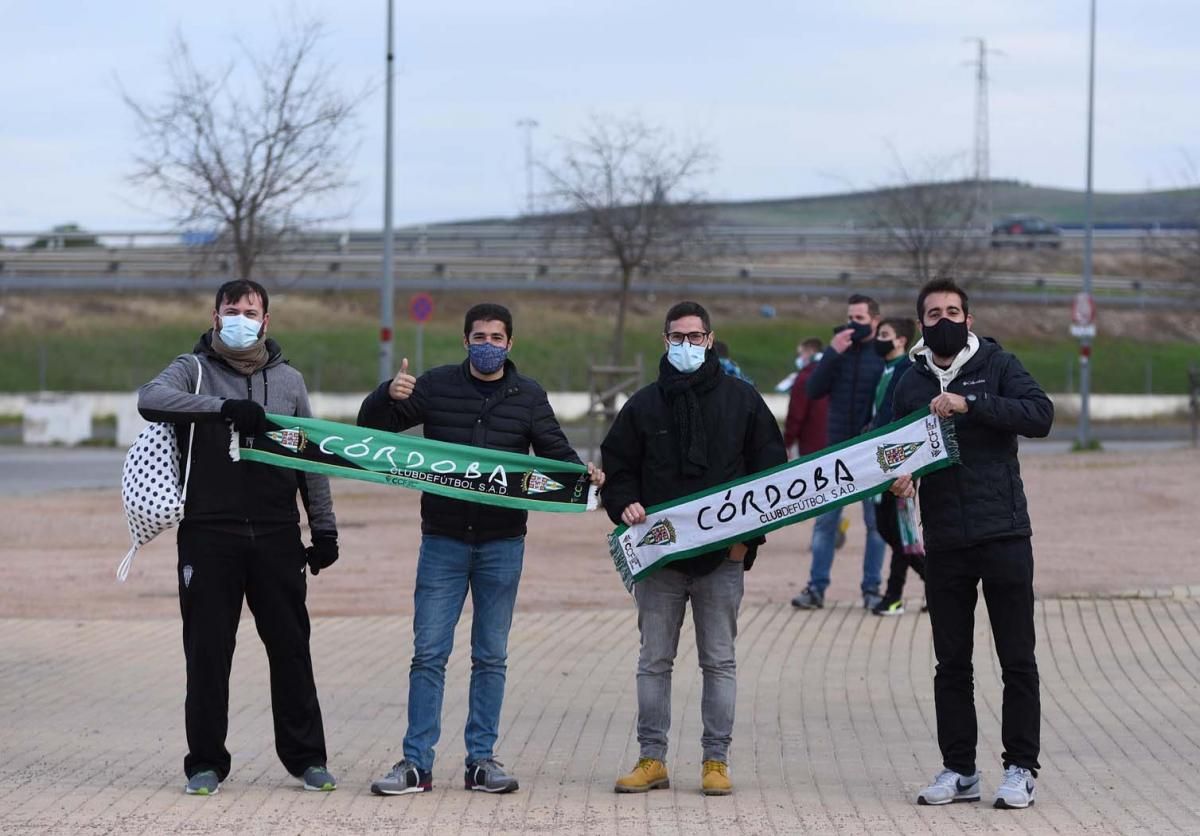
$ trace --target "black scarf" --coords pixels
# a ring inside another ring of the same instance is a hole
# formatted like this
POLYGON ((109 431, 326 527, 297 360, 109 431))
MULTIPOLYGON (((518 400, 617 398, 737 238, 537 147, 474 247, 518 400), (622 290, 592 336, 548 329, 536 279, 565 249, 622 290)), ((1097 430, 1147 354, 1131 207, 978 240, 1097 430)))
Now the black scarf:
POLYGON ((669 363, 666 354, 661 358, 658 383, 671 406, 680 446, 680 469, 682 476, 691 478, 702 475, 707 468, 707 436, 702 417, 698 396, 714 390, 724 373, 713 350, 709 348, 701 367, 693 373, 682 373, 669 363))

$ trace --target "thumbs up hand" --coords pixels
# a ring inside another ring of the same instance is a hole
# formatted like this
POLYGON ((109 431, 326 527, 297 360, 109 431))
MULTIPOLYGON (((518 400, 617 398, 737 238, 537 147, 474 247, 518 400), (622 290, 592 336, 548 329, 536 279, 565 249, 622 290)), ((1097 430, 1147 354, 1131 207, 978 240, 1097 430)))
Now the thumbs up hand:
POLYGON ((416 382, 416 378, 408 373, 408 358, 403 358, 401 367, 389 385, 388 390, 389 397, 393 400, 405 400, 409 398, 413 391, 416 382))

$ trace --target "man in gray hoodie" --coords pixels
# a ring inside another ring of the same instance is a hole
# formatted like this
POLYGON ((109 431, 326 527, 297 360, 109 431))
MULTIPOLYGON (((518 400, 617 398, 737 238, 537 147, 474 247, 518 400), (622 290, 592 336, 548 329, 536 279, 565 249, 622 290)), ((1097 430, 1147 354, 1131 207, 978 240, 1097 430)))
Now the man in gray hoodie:
POLYGON ((286 769, 310 790, 334 790, 336 781, 326 768, 326 748, 309 647, 310 624, 306 606, 306 563, 314 575, 338 559, 337 532, 327 477, 250 462, 232 462, 228 453, 231 428, 251 437, 267 430, 266 413, 310 417, 311 412, 303 376, 284 361, 279 345, 266 337, 269 321, 267 291, 255 281, 239 280, 225 283, 216 294, 211 330, 203 333, 191 353, 179 356, 139 391, 138 408, 146 420, 176 424, 181 459, 194 431, 184 518, 178 530, 178 579, 187 675, 185 722, 189 750, 184 760, 188 795, 214 795, 230 771, 231 757, 224 744, 228 726, 229 678, 243 599, 248 603, 268 655, 276 751, 286 769), (296 493, 304 502, 313 543, 306 549, 301 540, 296 493), (201 387, 196 394, 197 375, 202 366, 201 387))

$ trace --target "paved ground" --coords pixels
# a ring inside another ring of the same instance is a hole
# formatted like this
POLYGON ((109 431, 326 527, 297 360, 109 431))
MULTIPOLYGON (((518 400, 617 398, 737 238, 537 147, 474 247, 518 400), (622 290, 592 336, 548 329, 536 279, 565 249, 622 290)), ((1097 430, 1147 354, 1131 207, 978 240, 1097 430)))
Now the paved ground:
MULTIPOLYGON (((0 620, 0 717, 0 833, 356 833, 422 830, 433 833, 861 833, 865 832, 1194 833, 1200 825, 1200 711, 1200 588, 1178 588, 1172 597, 1049 599, 1038 606, 1043 706, 1043 769, 1037 806, 1025 811, 998 811, 985 804, 922 809, 912 796, 939 765, 934 739, 928 621, 920 615, 881 620, 843 604, 809 614, 778 605, 749 607, 741 616, 739 709, 731 762, 738 792, 725 799, 699 795, 699 681, 692 633, 685 632, 676 676, 671 789, 642 796, 617 796, 610 791, 613 777, 636 758, 633 664, 637 641, 632 609, 545 612, 518 616, 514 629, 508 697, 498 752, 523 781, 520 793, 495 798, 461 789, 461 734, 469 659, 456 652, 448 672, 446 730, 431 795, 381 799, 370 796, 367 784, 396 758, 403 727, 409 620, 397 617, 325 618, 315 623, 314 652, 332 758, 342 786, 333 794, 304 793, 281 769, 271 746, 265 658, 247 618, 234 671, 230 737, 235 769, 217 797, 204 799, 182 795, 182 668, 177 621, 0 620)), ((985 622, 976 629, 982 767, 987 791, 998 783, 999 678, 985 622)))

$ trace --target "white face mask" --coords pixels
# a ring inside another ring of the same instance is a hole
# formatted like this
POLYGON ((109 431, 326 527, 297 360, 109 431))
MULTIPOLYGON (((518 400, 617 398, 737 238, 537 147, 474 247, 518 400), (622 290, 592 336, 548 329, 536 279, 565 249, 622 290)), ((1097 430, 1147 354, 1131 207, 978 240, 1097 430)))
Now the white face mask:
POLYGON ((221 327, 217 334, 228 347, 236 349, 244 349, 253 345, 258 339, 263 326, 261 321, 249 318, 243 315, 221 316, 221 327))
POLYGON ((667 353, 668 362, 681 373, 687 374, 695 372, 703 365, 706 353, 706 347, 702 345, 698 346, 693 346, 685 340, 681 345, 669 345, 667 353))

